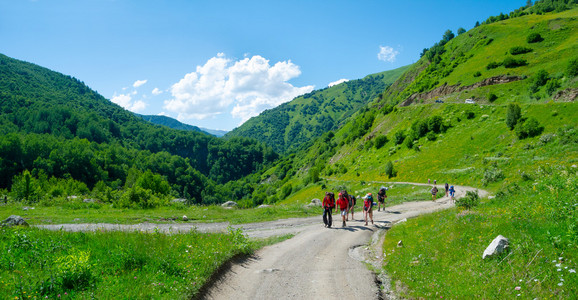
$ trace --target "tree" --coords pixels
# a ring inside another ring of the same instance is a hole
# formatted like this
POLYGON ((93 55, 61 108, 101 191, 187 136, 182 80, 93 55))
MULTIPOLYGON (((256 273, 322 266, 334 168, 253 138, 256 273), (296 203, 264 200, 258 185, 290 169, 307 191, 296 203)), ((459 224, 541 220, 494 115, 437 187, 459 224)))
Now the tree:
POLYGON ((521 117, 521 109, 519 105, 513 103, 508 105, 506 120, 506 123, 510 130, 513 130, 520 119, 521 117))
POLYGON ((395 177, 396 173, 396 171, 394 169, 393 165, 391 161, 388 161, 385 167, 385 174, 390 178, 395 177))
POLYGON ((446 42, 448 42, 455 37, 454 33, 450 30, 448 28, 444 34, 442 40, 446 42))
POLYGON ((460 35, 466 32, 466 30, 464 28, 460 27, 459 29, 458 27, 457 34, 460 35))
POLYGON ((474 27, 479 27, 480 26, 480 22, 478 21, 477 20, 474 27))

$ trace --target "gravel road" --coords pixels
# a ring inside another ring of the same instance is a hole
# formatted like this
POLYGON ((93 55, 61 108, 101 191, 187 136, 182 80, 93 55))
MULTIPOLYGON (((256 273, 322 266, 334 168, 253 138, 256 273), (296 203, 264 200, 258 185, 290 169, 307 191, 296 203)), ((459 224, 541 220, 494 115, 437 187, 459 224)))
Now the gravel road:
MULTIPOLYGON (((408 202, 388 208, 384 211, 374 211, 374 225, 365 226, 361 210, 358 205, 354 220, 348 222, 346 227, 342 227, 338 215, 334 215, 334 228, 324 228, 321 216, 305 218, 298 218, 251 224, 234 225, 235 228, 242 228, 247 236, 259 238, 287 234, 296 234, 293 238, 264 248, 258 251, 251 257, 233 265, 211 284, 201 297, 207 299, 382 299, 391 297, 387 291, 387 283, 383 283, 386 287, 383 291, 379 288, 382 283, 376 274, 368 268, 366 263, 372 264, 380 269, 382 256, 380 232, 405 219, 448 208, 454 205, 446 196, 434 201, 408 202)), ((203 232, 224 231, 229 223, 197 224, 179 223, 181 224, 142 224, 130 225, 108 224, 76 224, 42 225, 38 227, 56 230, 80 231, 97 230, 132 230, 169 232, 184 231, 195 229, 203 232)), ((470 187, 456 186, 456 198, 464 196, 467 190, 477 190, 470 187)), ((487 192, 478 189, 481 198, 487 196, 487 192)))

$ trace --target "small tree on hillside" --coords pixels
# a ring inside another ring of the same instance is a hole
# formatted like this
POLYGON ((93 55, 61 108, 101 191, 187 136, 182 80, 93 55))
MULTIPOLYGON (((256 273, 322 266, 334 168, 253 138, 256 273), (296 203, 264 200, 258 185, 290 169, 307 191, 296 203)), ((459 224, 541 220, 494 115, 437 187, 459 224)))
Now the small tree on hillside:
POLYGON ((394 169, 393 165, 391 161, 388 161, 385 167, 385 174, 390 178, 395 177, 396 175, 396 171, 394 169))
POLYGON ((460 27, 459 29, 458 27, 457 34, 460 35, 466 32, 466 30, 464 28, 460 27))
POLYGON ((513 130, 520 119, 521 117, 521 109, 519 105, 515 104, 509 104, 508 106, 506 119, 506 123, 510 130, 513 130))

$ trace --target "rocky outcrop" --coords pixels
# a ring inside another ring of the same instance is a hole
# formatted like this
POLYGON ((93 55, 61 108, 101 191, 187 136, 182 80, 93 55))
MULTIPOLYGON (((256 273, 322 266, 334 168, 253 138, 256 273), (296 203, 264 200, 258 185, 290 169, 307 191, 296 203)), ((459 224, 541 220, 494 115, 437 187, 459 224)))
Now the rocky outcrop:
POLYGON ((487 257, 492 257, 498 255, 499 255, 505 251, 509 246, 509 240, 503 236, 501 235, 500 235, 495 238, 485 250, 482 258, 484 259, 487 257))
POLYGON ((560 91, 559 91, 555 94, 554 95, 552 99, 555 101, 564 102, 570 102, 575 101, 578 96, 578 89, 576 88, 570 88, 560 91))
POLYGON ((481 87, 500 84, 508 83, 524 79, 520 76, 505 75, 501 75, 485 79, 481 81, 468 86, 453 85, 449 85, 445 84, 430 91, 425 93, 417 93, 412 95, 400 104, 400 106, 409 106, 414 102, 421 99, 426 100, 433 99, 437 97, 445 96, 453 93, 460 92, 466 90, 470 90, 475 89, 481 87))
POLYGON ((11 227, 12 226, 29 226, 29 224, 20 216, 14 215, 12 215, 2 222, 2 225, 11 227))

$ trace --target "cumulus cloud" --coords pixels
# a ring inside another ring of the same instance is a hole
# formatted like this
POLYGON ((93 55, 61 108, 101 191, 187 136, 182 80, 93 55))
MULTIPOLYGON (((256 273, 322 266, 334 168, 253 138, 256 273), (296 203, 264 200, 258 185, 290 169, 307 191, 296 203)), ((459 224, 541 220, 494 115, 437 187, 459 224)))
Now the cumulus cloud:
POLYGON ((147 105, 144 101, 140 100, 133 100, 131 94, 133 93, 121 94, 117 95, 116 92, 115 94, 111 100, 111 101, 128 110, 134 112, 138 112, 144 110, 147 106, 147 105))
POLYGON ((155 95, 159 95, 163 93, 163 91, 159 90, 161 89, 155 88, 152 90, 152 94, 155 95))
POLYGON ((134 88, 137 88, 147 83, 148 80, 138 80, 134 82, 133 85, 134 88))
POLYGON ((296 87, 286 81, 301 75, 299 67, 290 61, 278 62, 271 66, 268 60, 258 55, 235 61, 226 57, 222 52, 215 57, 211 58, 202 66, 197 66, 195 71, 187 74, 178 82, 171 86, 172 99, 165 101, 164 108, 169 111, 177 113, 179 120, 196 119, 203 119, 225 113, 230 113, 232 117, 241 119, 243 122, 267 109, 275 107, 300 95, 312 91, 314 86, 296 87))
POLYGON ((349 81, 349 79, 339 79, 339 80, 332 82, 328 84, 328 87, 331 87, 342 83, 345 82, 349 81))
POLYGON ((399 52, 388 46, 379 46, 380 50, 377 56, 379 60, 387 62, 394 62, 399 52))

